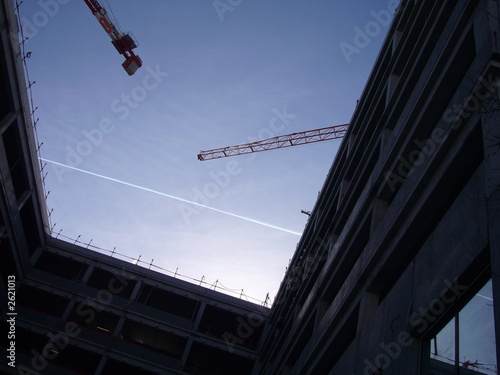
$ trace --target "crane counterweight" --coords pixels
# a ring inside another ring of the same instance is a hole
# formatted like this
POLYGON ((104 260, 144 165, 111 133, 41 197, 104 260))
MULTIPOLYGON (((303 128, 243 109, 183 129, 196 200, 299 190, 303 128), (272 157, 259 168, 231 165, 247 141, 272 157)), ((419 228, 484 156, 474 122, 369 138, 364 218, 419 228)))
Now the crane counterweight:
POLYGON ((101 6, 97 0, 84 0, 85 2, 104 30, 110 37, 113 45, 121 55, 125 56, 125 60, 122 64, 122 66, 129 75, 133 75, 142 65, 142 60, 132 51, 137 47, 137 43, 129 33, 126 34, 117 28, 110 18, 105 8, 101 6))

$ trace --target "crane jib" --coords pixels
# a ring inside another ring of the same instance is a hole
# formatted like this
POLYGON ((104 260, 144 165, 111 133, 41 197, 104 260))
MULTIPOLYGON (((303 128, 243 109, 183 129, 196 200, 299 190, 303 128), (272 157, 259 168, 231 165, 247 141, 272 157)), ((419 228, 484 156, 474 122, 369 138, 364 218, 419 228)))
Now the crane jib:
POLYGON ((323 128, 306 131, 284 135, 274 137, 254 142, 232 146, 219 148, 206 151, 201 151, 198 155, 198 160, 202 161, 252 153, 307 144, 342 138, 348 129, 349 124, 343 124, 323 128))

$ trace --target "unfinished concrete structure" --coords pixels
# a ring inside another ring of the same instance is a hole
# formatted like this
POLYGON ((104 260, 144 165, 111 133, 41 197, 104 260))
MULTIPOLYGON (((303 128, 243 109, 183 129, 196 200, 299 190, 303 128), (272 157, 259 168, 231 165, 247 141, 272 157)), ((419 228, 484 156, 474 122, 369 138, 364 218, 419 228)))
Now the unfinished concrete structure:
MULTIPOLYGON (((500 216, 499 51, 498 46, 500 3, 493 0, 402 0, 362 96, 271 310, 60 241, 47 235, 47 217, 28 102, 12 2, 1 2, 0 113, 0 236, 1 310, 8 319, 8 276, 16 277, 16 369, 9 367, 7 356, 0 357, 0 371, 16 375, 21 365, 26 373, 67 374, 226 374, 230 375, 415 374, 495 374, 499 348, 500 307, 493 301, 499 298, 500 216)), ((11 324, 2 318, 1 331, 8 334, 11 324)), ((10 344, 2 340, 1 348, 8 349, 10 344)))
POLYGON ((251 374, 257 355, 257 347, 269 309, 108 256, 48 236, 48 223, 37 152, 38 144, 33 130, 22 62, 25 57, 19 47, 17 24, 12 1, 2 1, 0 7, 0 182, 0 254, 2 331, 0 372, 11 374, 199 374, 251 374), (15 305, 9 299, 11 288, 15 283, 15 305))

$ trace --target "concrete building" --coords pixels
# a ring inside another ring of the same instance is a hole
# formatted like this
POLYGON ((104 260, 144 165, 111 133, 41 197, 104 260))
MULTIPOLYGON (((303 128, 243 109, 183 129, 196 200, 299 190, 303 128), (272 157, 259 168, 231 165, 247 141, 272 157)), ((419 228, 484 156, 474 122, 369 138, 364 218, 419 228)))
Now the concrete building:
POLYGON ((2 1, 0 5, 0 177, 0 269, 2 353, 0 360, 0 374, 132 374, 136 375, 159 374, 251 374, 257 355, 257 347, 269 309, 236 298, 50 237, 48 233, 48 219, 37 153, 38 143, 31 119, 23 64, 24 56, 19 45, 17 23, 12 1, 2 1))
POLYGON ((299 375, 340 374, 498 374, 500 306, 492 301, 500 298, 500 176, 499 25, 500 3, 492 0, 422 1, 407 0, 401 2, 350 124, 349 129, 337 154, 273 306, 255 374, 299 375))
POLYGON ((14 331, 16 340, 2 340, 1 374, 171 374, 236 375, 431 374, 497 374, 500 332, 499 280, 500 270, 500 105, 499 2, 495 0, 402 0, 345 136, 304 231, 271 310, 50 237, 37 151, 38 144, 31 119, 16 20, 11 0, 0 4, 0 214, 1 331, 4 338, 14 331), (9 366, 10 341, 15 341, 15 369, 9 366), (14 278, 16 305, 8 301, 14 278))

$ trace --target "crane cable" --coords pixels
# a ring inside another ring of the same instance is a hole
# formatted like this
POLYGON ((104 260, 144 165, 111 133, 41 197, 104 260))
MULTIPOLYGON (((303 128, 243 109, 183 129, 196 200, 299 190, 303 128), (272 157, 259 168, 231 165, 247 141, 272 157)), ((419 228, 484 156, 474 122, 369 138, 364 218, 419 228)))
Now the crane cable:
POLYGON ((105 3, 105 8, 108 13, 108 15, 113 23, 120 33, 123 33, 123 31, 114 13, 110 3, 109 0, 103 0, 103 3, 105 3))

